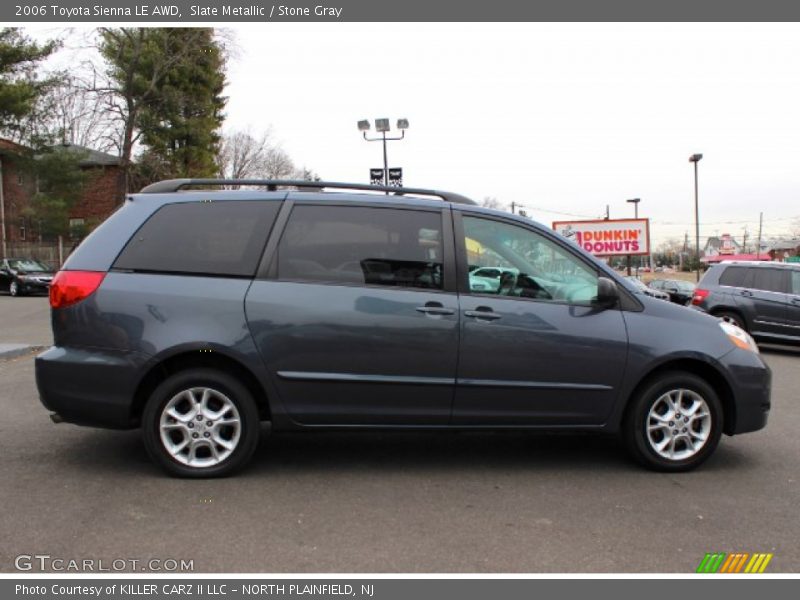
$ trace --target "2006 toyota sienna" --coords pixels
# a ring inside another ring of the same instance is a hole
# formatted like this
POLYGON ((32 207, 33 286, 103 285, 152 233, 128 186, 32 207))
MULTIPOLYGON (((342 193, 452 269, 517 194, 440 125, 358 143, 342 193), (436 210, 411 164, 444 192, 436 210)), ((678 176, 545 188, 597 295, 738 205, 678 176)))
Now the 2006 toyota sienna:
POLYGON ((275 430, 368 429, 510 429, 595 431, 620 434, 634 457, 652 469, 675 471, 691 469, 711 456, 721 437, 764 428, 770 406, 770 374, 750 336, 733 324, 693 310, 647 297, 569 240, 528 219, 480 207, 464 197, 449 192, 320 182, 172 180, 156 183, 131 196, 77 248, 54 279, 50 293, 54 345, 35 359, 39 396, 54 420, 101 427, 142 429, 145 446, 153 459, 173 475, 203 477, 225 475, 242 466, 255 451, 264 420, 275 430), (479 285, 469 271, 490 266, 502 274, 497 286, 479 285), (254 187, 218 189, 226 184, 254 187))

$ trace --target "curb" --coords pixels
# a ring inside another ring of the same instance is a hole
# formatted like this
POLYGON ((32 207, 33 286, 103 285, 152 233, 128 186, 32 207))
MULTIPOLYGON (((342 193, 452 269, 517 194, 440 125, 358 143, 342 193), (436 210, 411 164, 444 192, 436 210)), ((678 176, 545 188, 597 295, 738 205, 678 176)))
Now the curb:
POLYGON ((7 360, 28 354, 38 350, 42 347, 40 346, 33 346, 25 344, 0 344, 0 360, 7 360))

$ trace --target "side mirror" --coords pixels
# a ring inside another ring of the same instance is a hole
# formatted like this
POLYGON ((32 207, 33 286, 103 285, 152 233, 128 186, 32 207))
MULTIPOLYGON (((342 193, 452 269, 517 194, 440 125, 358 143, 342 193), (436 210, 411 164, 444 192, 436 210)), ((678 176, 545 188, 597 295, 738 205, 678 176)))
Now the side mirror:
POLYGON ((598 279, 598 285, 597 296, 594 305, 604 308, 611 308, 617 305, 619 298, 619 291, 615 282, 609 278, 600 276, 598 279))

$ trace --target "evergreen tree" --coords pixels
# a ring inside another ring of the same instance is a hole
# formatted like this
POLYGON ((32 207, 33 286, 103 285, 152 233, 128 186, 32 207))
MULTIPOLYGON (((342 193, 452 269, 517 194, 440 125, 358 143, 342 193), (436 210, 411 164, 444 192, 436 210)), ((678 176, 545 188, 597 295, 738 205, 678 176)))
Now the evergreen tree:
POLYGON ((100 28, 98 49, 106 64, 105 74, 93 91, 101 95, 109 108, 118 117, 120 132, 120 157, 121 175, 119 189, 120 199, 130 190, 134 148, 139 141, 144 142, 149 163, 158 166, 158 172, 168 171, 177 175, 214 174, 214 169, 207 169, 206 151, 215 156, 218 140, 214 130, 221 120, 221 111, 224 101, 219 95, 224 84, 224 53, 213 37, 213 30, 197 28, 127 28, 100 28), (199 127, 196 131, 186 131, 193 126, 199 127))
POLYGON ((222 95, 225 83, 224 54, 219 44, 215 41, 213 29, 192 29, 179 28, 160 30, 167 53, 174 55, 182 53, 184 58, 167 71, 156 86, 156 92, 143 104, 138 124, 142 133, 141 139, 152 159, 162 165, 166 175, 172 177, 214 177, 217 172, 216 159, 220 143, 219 130, 223 121, 223 110, 226 100, 222 95))
POLYGON ((58 47, 58 42, 52 41, 39 45, 22 34, 19 28, 1 28, 0 33, 0 129, 13 128, 15 124, 33 110, 37 98, 54 82, 53 78, 38 78, 36 71, 37 65, 58 47))
POLYGON ((40 224, 42 234, 46 236, 70 235, 68 215, 70 210, 80 199, 87 180, 87 174, 80 167, 80 162, 85 158, 84 154, 59 145, 43 149, 39 152, 23 158, 22 167, 37 180, 37 188, 28 211, 28 216, 35 218, 40 224))

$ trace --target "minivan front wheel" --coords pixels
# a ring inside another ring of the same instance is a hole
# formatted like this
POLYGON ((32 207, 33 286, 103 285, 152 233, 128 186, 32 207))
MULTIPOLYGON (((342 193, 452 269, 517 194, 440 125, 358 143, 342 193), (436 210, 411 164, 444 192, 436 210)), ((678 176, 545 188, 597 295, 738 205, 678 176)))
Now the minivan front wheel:
POLYGON ((215 477, 227 475, 244 465, 251 457, 258 443, 260 426, 257 408, 250 392, 233 377, 224 372, 202 369, 193 369, 175 374, 158 386, 151 396, 144 410, 142 422, 144 443, 151 457, 172 475, 187 477, 215 477))
POLYGON ((720 439, 722 426, 722 409, 718 396, 707 382, 693 374, 684 372, 669 372, 661 375, 652 380, 634 399, 625 421, 623 434, 628 448, 635 458, 649 468, 664 471, 685 471, 697 467, 713 453, 720 439))

